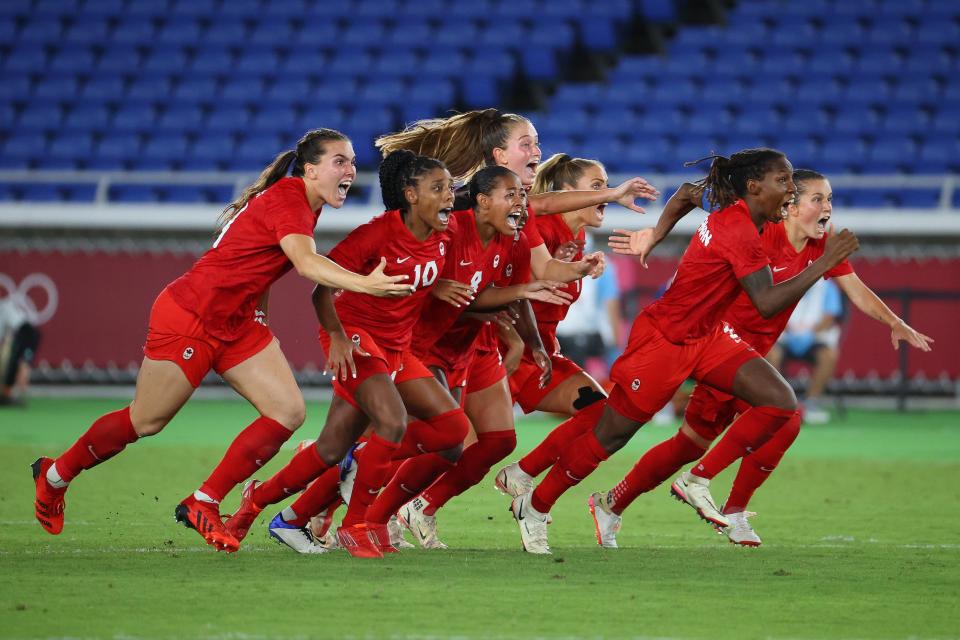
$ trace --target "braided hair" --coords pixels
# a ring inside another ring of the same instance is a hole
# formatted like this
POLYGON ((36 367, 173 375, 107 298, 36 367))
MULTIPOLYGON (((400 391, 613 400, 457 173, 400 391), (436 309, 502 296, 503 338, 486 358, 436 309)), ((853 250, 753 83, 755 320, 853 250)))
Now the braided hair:
POLYGON ((684 167, 693 166, 708 159, 712 160, 708 174, 705 178, 695 183, 699 187, 706 190, 711 209, 724 208, 746 195, 746 184, 748 180, 761 180, 775 161, 786 158, 785 154, 775 149, 767 148, 752 148, 733 153, 729 158, 716 154, 694 161, 685 163, 684 167))
POLYGON ((379 179, 383 203, 388 210, 398 209, 402 211, 407 211, 409 206, 403 191, 408 187, 415 187, 420 177, 434 169, 446 169, 444 163, 433 158, 416 154, 406 150, 398 150, 388 154, 381 163, 379 169, 379 179))

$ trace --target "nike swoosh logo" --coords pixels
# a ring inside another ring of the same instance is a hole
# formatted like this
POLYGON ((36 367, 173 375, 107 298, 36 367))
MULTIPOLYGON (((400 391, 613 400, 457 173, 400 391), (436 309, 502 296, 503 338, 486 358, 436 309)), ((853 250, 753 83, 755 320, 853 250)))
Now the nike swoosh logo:
POLYGON ((573 475, 569 470, 565 470, 566 475, 573 481, 578 483, 582 481, 582 478, 579 478, 573 475))
POLYGON ((773 267, 772 270, 775 273, 785 270, 788 267, 773 267))
POLYGON ((367 489, 368 493, 375 495, 379 493, 379 490, 377 489, 367 489))
POLYGON ((257 466, 258 467, 262 467, 264 463, 263 463, 261 459, 257 459, 256 458, 255 463, 257 466))
POLYGON ((96 454, 93 448, 93 445, 88 445, 87 447, 90 453, 96 461, 101 462, 103 461, 96 455, 96 454))
POLYGON ((415 494, 416 492, 408 488, 404 483, 400 483, 399 485, 400 489, 409 494, 415 494))
POLYGON ((473 263, 471 262, 473 261, 462 261, 462 259, 459 263, 460 266, 467 266, 473 263))
POLYGON ((402 259, 398 257, 397 259, 397 263, 400 264, 404 262, 409 259, 410 259, 411 256, 408 256, 402 259))

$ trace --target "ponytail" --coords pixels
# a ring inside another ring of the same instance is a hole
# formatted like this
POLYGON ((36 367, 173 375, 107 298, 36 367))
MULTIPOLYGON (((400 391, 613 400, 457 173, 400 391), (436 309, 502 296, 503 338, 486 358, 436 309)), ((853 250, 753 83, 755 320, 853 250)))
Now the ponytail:
POLYGON ((381 136, 375 140, 375 145, 385 157, 394 151, 405 149, 418 154, 438 159, 446 165, 456 181, 464 181, 484 166, 495 164, 493 149, 505 147, 513 125, 530 121, 521 116, 490 108, 453 115, 447 118, 426 119, 414 122, 401 131, 381 136))
POLYGON ((519 177, 512 171, 505 167, 495 165, 485 167, 472 176, 467 186, 469 193, 470 207, 476 207, 479 194, 489 195, 497 186, 501 178, 511 176, 519 180, 519 177))
POLYGON ((585 170, 592 166, 603 168, 603 165, 599 161, 581 158, 575 158, 567 154, 559 153, 552 156, 538 167, 534 183, 530 191, 530 195, 562 190, 566 187, 574 187, 583 175, 585 170))
POLYGON ((225 207, 218 219, 218 234, 247 205, 252 198, 278 181, 289 173, 295 177, 303 177, 305 164, 316 164, 325 152, 326 142, 338 140, 349 141, 346 135, 336 130, 322 128, 307 132, 298 142, 295 149, 282 152, 261 173, 255 182, 244 189, 236 199, 225 207))
POLYGON ((712 160, 707 176, 694 184, 706 190, 708 202, 713 210, 729 206, 746 194, 746 184, 748 180, 761 180, 775 160, 786 158, 785 154, 777 150, 768 148, 757 148, 743 150, 733 154, 728 158, 719 154, 715 154, 693 161, 684 163, 684 167, 694 166, 706 160, 712 160))

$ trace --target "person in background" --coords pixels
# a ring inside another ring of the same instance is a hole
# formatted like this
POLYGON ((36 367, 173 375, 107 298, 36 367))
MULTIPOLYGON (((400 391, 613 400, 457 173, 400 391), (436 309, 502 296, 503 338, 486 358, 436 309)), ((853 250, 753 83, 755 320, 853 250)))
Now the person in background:
POLYGON ((827 384, 832 377, 836 367, 838 356, 838 346, 844 309, 840 292, 836 285, 828 280, 822 280, 809 290, 801 300, 791 315, 786 328, 780 339, 772 348, 766 358, 779 370, 787 360, 800 360, 811 363, 813 369, 803 406, 803 421, 813 424, 829 423, 830 415, 822 406, 822 397, 827 384))
POLYGON ((23 405, 29 381, 31 367, 42 336, 39 331, 31 322, 27 310, 12 294, 0 300, 0 375, 2 379, 0 386, 0 406, 23 405))

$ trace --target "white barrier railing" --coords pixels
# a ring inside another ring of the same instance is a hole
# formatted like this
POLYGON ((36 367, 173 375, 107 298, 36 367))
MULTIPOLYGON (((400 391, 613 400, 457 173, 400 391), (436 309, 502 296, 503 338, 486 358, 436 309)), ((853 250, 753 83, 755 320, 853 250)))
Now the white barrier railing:
MULTIPOLYGON (((94 200, 89 203, 67 202, 0 202, 0 228, 65 228, 205 231, 213 228, 223 205, 110 202, 108 195, 112 185, 173 185, 228 186, 236 193, 256 178, 256 173, 238 172, 119 172, 0 170, 0 183, 17 184, 96 185, 94 200)), ((960 175, 915 176, 899 175, 838 175, 829 177, 835 193, 847 189, 939 189, 938 207, 929 208, 847 208, 836 211, 838 225, 851 227, 862 233, 905 237, 960 236, 960 209, 952 207, 954 192, 960 184, 960 175)), ((347 205, 339 211, 329 210, 319 218, 317 232, 347 232, 382 211, 376 174, 362 171, 354 184, 362 193, 349 196, 347 205)), ((609 208, 605 222, 605 228, 646 226, 653 223, 663 203, 663 199, 647 207, 648 215, 641 216, 617 206, 609 208)), ((691 174, 654 174, 645 176, 668 197, 666 190, 692 178, 691 174)), ((679 231, 692 232, 703 218, 689 215, 678 227, 679 231)), ((611 185, 628 176, 611 176, 611 185)))

